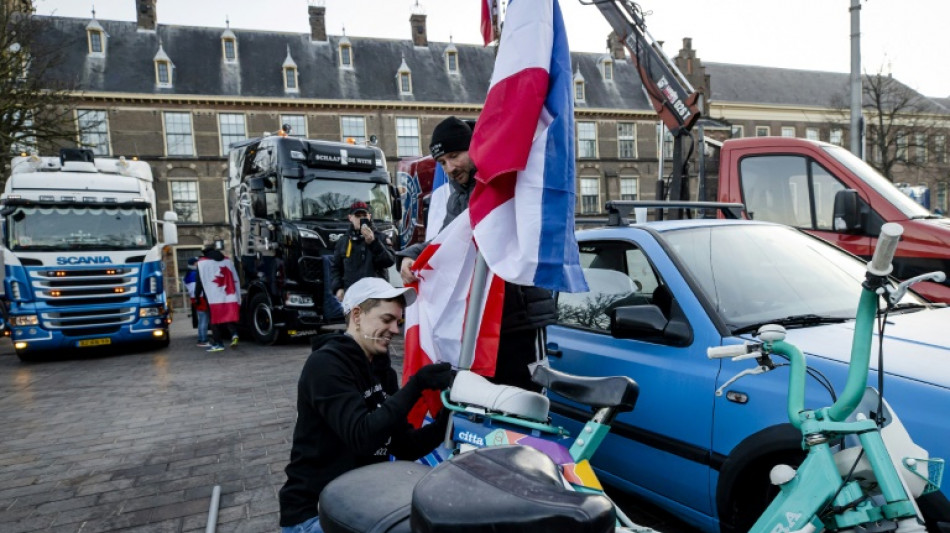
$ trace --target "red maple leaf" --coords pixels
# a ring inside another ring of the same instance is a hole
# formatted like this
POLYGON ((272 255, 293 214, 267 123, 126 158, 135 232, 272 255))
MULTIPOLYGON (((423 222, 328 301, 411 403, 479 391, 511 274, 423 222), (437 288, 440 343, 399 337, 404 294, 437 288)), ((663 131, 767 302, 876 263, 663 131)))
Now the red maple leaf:
POLYGON ((214 277, 213 282, 218 286, 223 288, 226 294, 236 294, 236 289, 233 277, 229 269, 225 266, 221 266, 218 274, 214 277))

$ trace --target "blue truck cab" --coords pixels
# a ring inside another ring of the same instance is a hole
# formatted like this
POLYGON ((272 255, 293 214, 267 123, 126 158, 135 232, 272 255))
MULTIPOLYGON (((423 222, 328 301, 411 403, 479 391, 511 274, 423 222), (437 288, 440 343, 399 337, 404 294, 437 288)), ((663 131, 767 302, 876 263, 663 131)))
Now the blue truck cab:
POLYGON ((64 149, 59 157, 15 156, 0 204, 3 233, 2 244, 4 321, 21 361, 39 360, 57 350, 128 343, 168 345, 170 316, 166 299, 162 254, 163 246, 177 243, 176 214, 165 213, 163 239, 159 240, 150 167, 144 162, 94 157, 90 150, 64 149))

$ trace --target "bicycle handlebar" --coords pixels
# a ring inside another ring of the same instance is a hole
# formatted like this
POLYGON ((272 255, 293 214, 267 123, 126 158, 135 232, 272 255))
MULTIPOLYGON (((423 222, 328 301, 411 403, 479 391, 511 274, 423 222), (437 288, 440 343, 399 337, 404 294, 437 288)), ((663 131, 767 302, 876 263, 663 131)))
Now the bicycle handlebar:
POLYGON ((883 277, 889 275, 893 269, 892 262, 898 243, 903 232, 903 227, 896 223, 886 223, 882 227, 872 259, 868 264, 867 270, 870 274, 883 277))
POLYGON ((707 348, 707 357, 710 359, 717 359, 733 357, 741 357, 741 356, 758 352, 761 345, 757 343, 747 342, 743 344, 712 347, 707 348))

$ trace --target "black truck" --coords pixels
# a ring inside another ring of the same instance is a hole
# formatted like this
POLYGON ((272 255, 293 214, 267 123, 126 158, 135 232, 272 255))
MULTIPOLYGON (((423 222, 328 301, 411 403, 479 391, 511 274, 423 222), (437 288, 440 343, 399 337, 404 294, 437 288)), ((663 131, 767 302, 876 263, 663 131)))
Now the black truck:
POLYGON ((393 201, 395 194, 382 150, 374 146, 276 136, 251 139, 231 146, 229 157, 228 203, 230 212, 234 261, 241 279, 242 301, 242 326, 259 344, 270 345, 282 337, 290 338, 313 335, 323 328, 343 321, 338 305, 328 289, 330 264, 335 243, 345 235, 350 225, 346 217, 352 202, 361 201, 368 204, 375 227, 397 242, 393 219, 398 219, 400 206, 393 201))

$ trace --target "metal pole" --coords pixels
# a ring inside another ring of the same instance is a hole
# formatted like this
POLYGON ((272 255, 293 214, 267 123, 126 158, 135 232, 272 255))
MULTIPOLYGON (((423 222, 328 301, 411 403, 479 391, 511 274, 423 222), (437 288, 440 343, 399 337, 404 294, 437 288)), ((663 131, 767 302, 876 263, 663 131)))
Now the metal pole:
POLYGON ((860 0, 851 0, 849 11, 851 16, 851 72, 850 76, 851 86, 850 127, 850 151, 858 157, 862 157, 863 134, 861 122, 862 110, 862 89, 860 41, 860 0))
POLYGON ((206 527, 206 533, 215 533, 217 520, 221 489, 219 485, 215 485, 213 488, 206 527))
MULTIPOLYGON (((664 174, 665 158, 665 138, 666 130, 664 122, 659 121, 658 146, 658 175, 656 185, 656 201, 662 201, 665 199, 664 174)), ((656 213, 657 220, 663 220, 664 216, 664 211, 660 208, 656 213)))
POLYGON ((475 346, 481 316, 484 311, 482 307, 488 274, 487 264, 481 253, 477 252, 471 291, 469 297, 469 308, 465 319, 458 369, 470 370, 474 360, 475 346))
POLYGON ((707 200, 706 195, 706 180, 705 157, 706 146, 704 136, 704 128, 701 122, 698 125, 698 138, 699 152, 698 156, 699 160, 698 167, 698 201, 702 202, 707 200))

